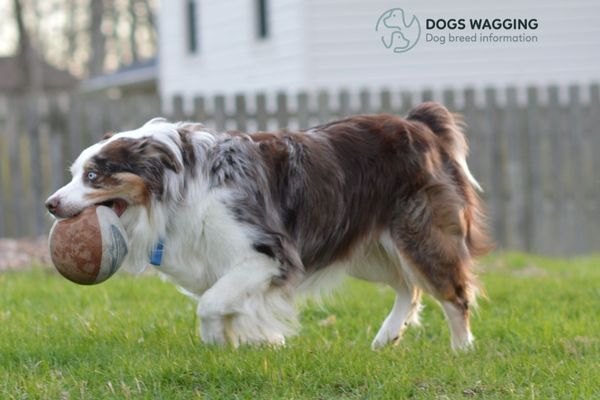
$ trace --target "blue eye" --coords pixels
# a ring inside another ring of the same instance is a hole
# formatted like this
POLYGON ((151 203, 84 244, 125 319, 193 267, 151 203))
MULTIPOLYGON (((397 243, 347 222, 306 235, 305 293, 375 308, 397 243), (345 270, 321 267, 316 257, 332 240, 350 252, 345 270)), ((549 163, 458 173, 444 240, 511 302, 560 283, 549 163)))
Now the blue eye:
POLYGON ((95 172, 91 171, 89 173, 88 171, 87 177, 89 181, 93 181, 97 178, 97 174, 95 172))

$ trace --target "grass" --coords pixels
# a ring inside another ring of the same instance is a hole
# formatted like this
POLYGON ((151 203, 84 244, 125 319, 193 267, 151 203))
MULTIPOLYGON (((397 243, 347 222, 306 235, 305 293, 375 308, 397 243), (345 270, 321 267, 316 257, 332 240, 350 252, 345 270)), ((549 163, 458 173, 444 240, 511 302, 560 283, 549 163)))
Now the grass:
POLYGON ((46 268, 0 274, 0 398, 95 399, 99 398, 212 399, 250 398, 254 399, 403 398, 470 398, 585 399, 600 398, 600 257, 566 261, 511 254, 489 259, 482 277, 491 301, 483 301, 472 324, 478 347, 468 354, 454 354, 449 347, 449 336, 440 308, 428 300, 423 315, 423 328, 410 328, 401 344, 378 352, 370 351, 370 341, 392 305, 393 295, 388 289, 350 280, 341 291, 322 305, 311 305, 302 312, 303 330, 284 349, 256 348, 229 349, 203 346, 196 335, 195 304, 155 276, 130 277, 120 275, 97 287, 83 287, 72 284, 46 268))

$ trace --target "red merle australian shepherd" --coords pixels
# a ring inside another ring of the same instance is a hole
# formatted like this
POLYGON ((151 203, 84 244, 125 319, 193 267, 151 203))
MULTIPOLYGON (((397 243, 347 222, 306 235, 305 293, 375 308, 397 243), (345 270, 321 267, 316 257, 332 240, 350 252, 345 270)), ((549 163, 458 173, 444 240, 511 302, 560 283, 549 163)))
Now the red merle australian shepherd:
POLYGON ((466 164, 467 144, 455 116, 440 104, 429 102, 414 108, 405 119, 391 115, 360 115, 297 132, 215 133, 195 123, 171 123, 156 118, 137 130, 115 134, 84 150, 72 166, 73 180, 49 198, 46 206, 57 218, 68 218, 97 203, 109 204, 118 214, 130 237, 129 252, 125 263, 134 273, 147 266, 149 253, 160 240, 164 245, 164 257, 158 269, 196 299, 202 341, 219 344, 280 344, 298 328, 294 300, 301 294, 332 284, 335 277, 346 274, 369 281, 387 284, 396 292, 395 304, 371 344, 376 349, 398 340, 407 325, 417 322, 423 290, 440 302, 449 324, 454 349, 470 348, 473 340, 469 325, 470 311, 479 287, 472 271, 473 259, 489 250, 476 183, 466 164))

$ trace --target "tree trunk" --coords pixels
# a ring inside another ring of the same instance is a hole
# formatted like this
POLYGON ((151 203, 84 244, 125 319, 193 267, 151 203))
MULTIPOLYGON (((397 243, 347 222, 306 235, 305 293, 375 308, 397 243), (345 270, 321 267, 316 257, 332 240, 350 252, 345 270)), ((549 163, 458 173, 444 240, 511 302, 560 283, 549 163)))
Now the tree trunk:
MULTIPOLYGON (((77 2, 74 0, 66 0, 63 6, 63 10, 67 16, 65 20, 64 31, 63 35, 67 45, 64 46, 65 54, 65 60, 69 60, 72 58, 76 51, 77 47, 77 38, 78 30, 76 20, 76 14, 78 11, 77 2)), ((67 61, 67 67, 71 67, 71 62, 67 61)))
POLYGON ((24 24, 22 2, 19 0, 13 0, 14 14, 18 32, 18 55, 17 55, 24 78, 22 83, 24 92, 39 92, 43 90, 42 83, 42 70, 41 57, 35 51, 31 42, 30 36, 24 24))
POLYGON ((90 19, 90 29, 91 55, 88 67, 90 76, 94 76, 103 74, 106 49, 105 48, 105 37, 101 29, 104 11, 104 0, 90 0, 90 8, 91 12, 90 19))
POLYGON ((119 33, 120 14, 117 5, 113 3, 111 8, 111 16, 113 24, 113 30, 111 34, 112 40, 114 44, 113 47, 113 51, 118 62, 117 68, 119 68, 123 66, 124 55, 122 43, 119 33))
POLYGON ((130 18, 129 35, 129 39, 131 54, 131 62, 134 63, 138 60, 137 43, 136 39, 136 35, 138 27, 138 20, 136 10, 136 0, 128 0, 128 10, 130 18))

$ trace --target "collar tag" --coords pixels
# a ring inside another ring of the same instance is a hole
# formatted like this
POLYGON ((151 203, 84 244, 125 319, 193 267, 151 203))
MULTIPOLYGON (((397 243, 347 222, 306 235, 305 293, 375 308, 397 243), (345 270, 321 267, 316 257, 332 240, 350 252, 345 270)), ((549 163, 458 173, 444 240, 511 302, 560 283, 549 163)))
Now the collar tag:
POLYGON ((164 244, 162 239, 159 239, 152 250, 150 254, 150 264, 154 265, 155 266, 161 266, 164 250, 164 244))

